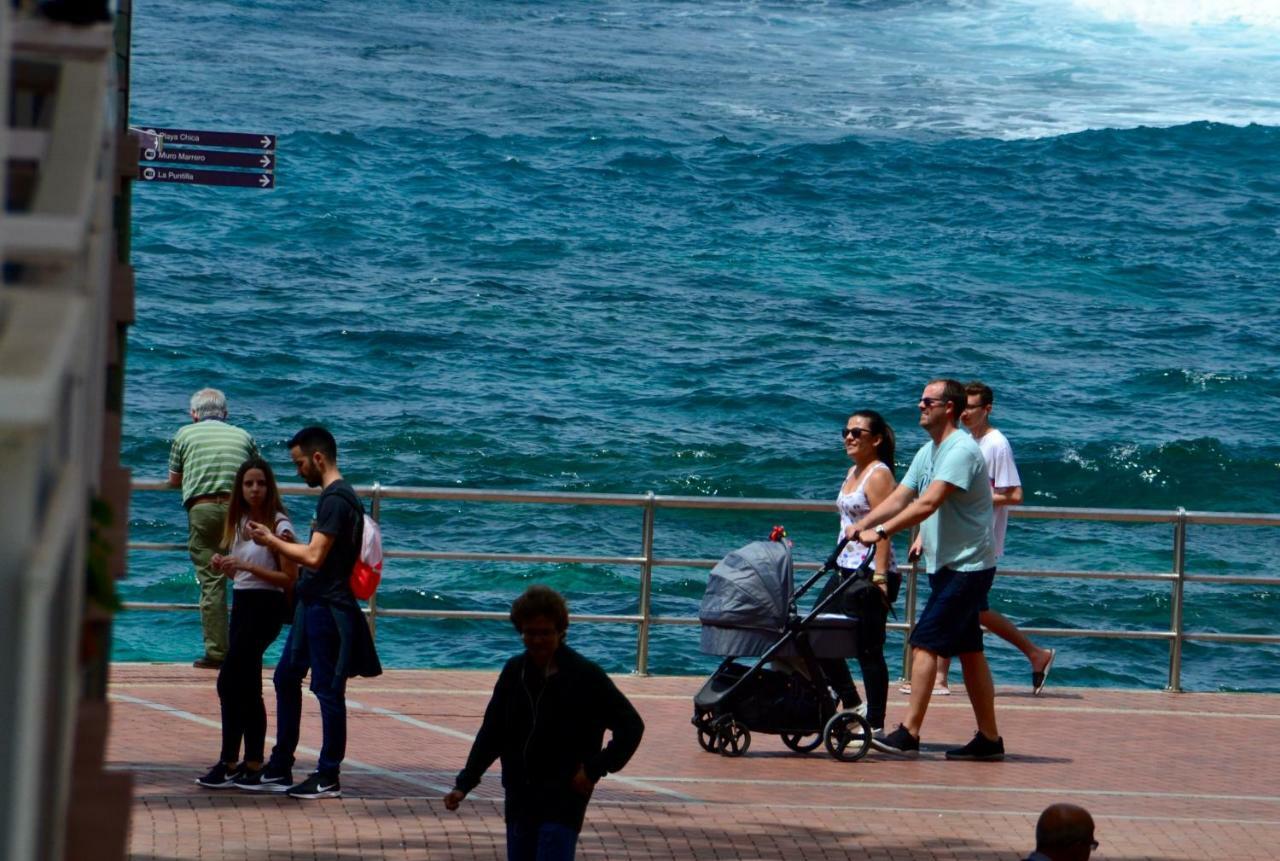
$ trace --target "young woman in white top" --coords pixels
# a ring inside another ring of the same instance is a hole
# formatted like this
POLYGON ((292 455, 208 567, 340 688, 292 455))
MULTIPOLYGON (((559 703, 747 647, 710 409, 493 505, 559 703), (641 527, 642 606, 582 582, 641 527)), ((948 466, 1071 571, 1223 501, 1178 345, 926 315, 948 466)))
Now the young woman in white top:
MULTIPOLYGON (((892 429, 878 412, 862 409, 849 417, 842 432, 844 447, 853 464, 846 476, 837 499, 841 537, 866 514, 890 494, 896 485, 894 474, 895 437, 892 429)), ((873 729, 883 728, 888 692, 888 673, 884 650, 889 602, 891 580, 897 577, 890 540, 884 539, 876 543, 871 588, 850 587, 844 609, 859 618, 858 635, 858 658, 867 695, 866 717, 873 729)), ((860 707, 861 700, 845 662, 839 658, 821 662, 828 680, 846 710, 860 707)), ((864 563, 869 548, 850 540, 836 561, 841 576, 847 576, 864 563)))
POLYGON ((294 532, 269 463, 255 456, 239 466, 228 510, 223 543, 230 551, 228 555, 216 554, 212 563, 216 570, 234 581, 229 650, 218 675, 217 689, 221 703, 222 741, 220 760, 197 783, 208 788, 227 788, 259 771, 263 766, 266 725, 266 714, 261 682, 263 655, 280 633, 286 613, 287 595, 298 575, 296 564, 278 557, 268 548, 254 543, 247 530, 248 521, 274 524, 274 533, 287 541, 294 541, 294 532), (241 741, 244 745, 244 761, 239 761, 241 741))

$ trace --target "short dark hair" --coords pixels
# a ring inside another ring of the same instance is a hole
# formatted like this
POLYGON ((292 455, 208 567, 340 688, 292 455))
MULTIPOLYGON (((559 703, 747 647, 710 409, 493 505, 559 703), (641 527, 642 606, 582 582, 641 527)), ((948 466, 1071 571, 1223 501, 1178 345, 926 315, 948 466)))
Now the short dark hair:
POLYGON ((983 382, 975 380, 965 384, 964 389, 967 396, 977 395, 980 399, 980 405, 985 406, 993 404, 994 398, 993 390, 983 382))
POLYGON ((952 424, 957 426, 960 421, 960 415, 966 407, 966 395, 964 386, 956 380, 948 378, 937 378, 929 381, 928 386, 940 382, 944 387, 941 399, 944 403, 950 403, 953 409, 952 424))
POLYGON ((548 586, 540 584, 536 584, 529 587, 513 602, 510 613, 511 622, 518 632, 522 632, 524 624, 540 615, 552 620, 557 632, 563 634, 569 625, 569 613, 567 604, 560 594, 548 586))
POLYGON ((287 448, 299 447, 306 457, 317 451, 324 455, 331 463, 337 463, 337 446, 335 438, 328 430, 321 426, 309 426, 295 433, 287 443, 287 448))

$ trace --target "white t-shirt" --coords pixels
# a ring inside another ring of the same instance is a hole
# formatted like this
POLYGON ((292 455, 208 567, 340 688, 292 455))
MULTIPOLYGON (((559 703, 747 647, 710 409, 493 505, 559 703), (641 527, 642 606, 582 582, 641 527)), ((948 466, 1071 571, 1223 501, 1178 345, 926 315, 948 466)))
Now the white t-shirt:
MULTIPOLYGON (((272 570, 281 570, 273 552, 267 547, 258 544, 245 536, 245 530, 248 520, 247 516, 240 519, 230 555, 255 566, 272 570)), ((281 588, 245 570, 236 570, 233 589, 237 590, 250 589, 285 591, 281 588)), ((278 536, 293 532, 293 526, 285 514, 277 512, 275 520, 274 533, 278 536)))
MULTIPOLYGON (((1021 487, 1021 483, 1011 447, 1005 435, 995 428, 991 428, 978 442, 984 459, 993 490, 1021 487)), ((1002 554, 1010 507, 1003 505, 994 507, 993 526, 993 534, 996 557, 999 558, 1002 554)))

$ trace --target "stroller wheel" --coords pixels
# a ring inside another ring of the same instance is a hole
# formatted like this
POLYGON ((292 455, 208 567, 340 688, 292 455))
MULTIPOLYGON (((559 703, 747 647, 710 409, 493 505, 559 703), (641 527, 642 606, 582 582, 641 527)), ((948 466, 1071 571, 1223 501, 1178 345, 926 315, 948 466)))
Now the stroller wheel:
POLYGON ((823 732, 809 734, 795 733, 782 733, 781 737, 784 744, 790 749, 796 752, 803 753, 811 752, 823 743, 823 732))
POLYGON ((716 752, 716 747, 718 735, 715 729, 709 712, 699 711, 695 715, 692 722, 696 729, 698 743, 706 752, 716 752))
POLYGON ((749 748, 751 739, 750 733, 745 725, 727 716, 719 719, 712 725, 715 733, 715 751, 723 755, 733 757, 744 755, 749 748))
POLYGON ((844 761, 855 761, 864 757, 870 747, 871 729, 866 719, 852 711, 842 711, 835 714, 827 723, 823 733, 823 737, 827 750, 834 758, 844 761))

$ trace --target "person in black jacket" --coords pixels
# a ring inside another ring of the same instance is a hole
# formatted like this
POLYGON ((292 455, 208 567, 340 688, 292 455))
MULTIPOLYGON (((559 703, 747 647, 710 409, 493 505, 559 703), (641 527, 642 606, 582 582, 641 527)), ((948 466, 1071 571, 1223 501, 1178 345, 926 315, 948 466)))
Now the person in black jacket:
POLYGON ((510 619, 525 643, 526 651, 510 659, 502 670, 465 766, 444 801, 447 808, 454 811, 495 759, 501 758, 509 861, 571 861, 593 787, 606 774, 622 769, 637 749, 645 727, 638 713, 603 670, 564 643, 570 615, 564 599, 548 586, 533 585, 512 604, 510 619), (605 729, 613 734, 608 744, 602 747, 605 729))

